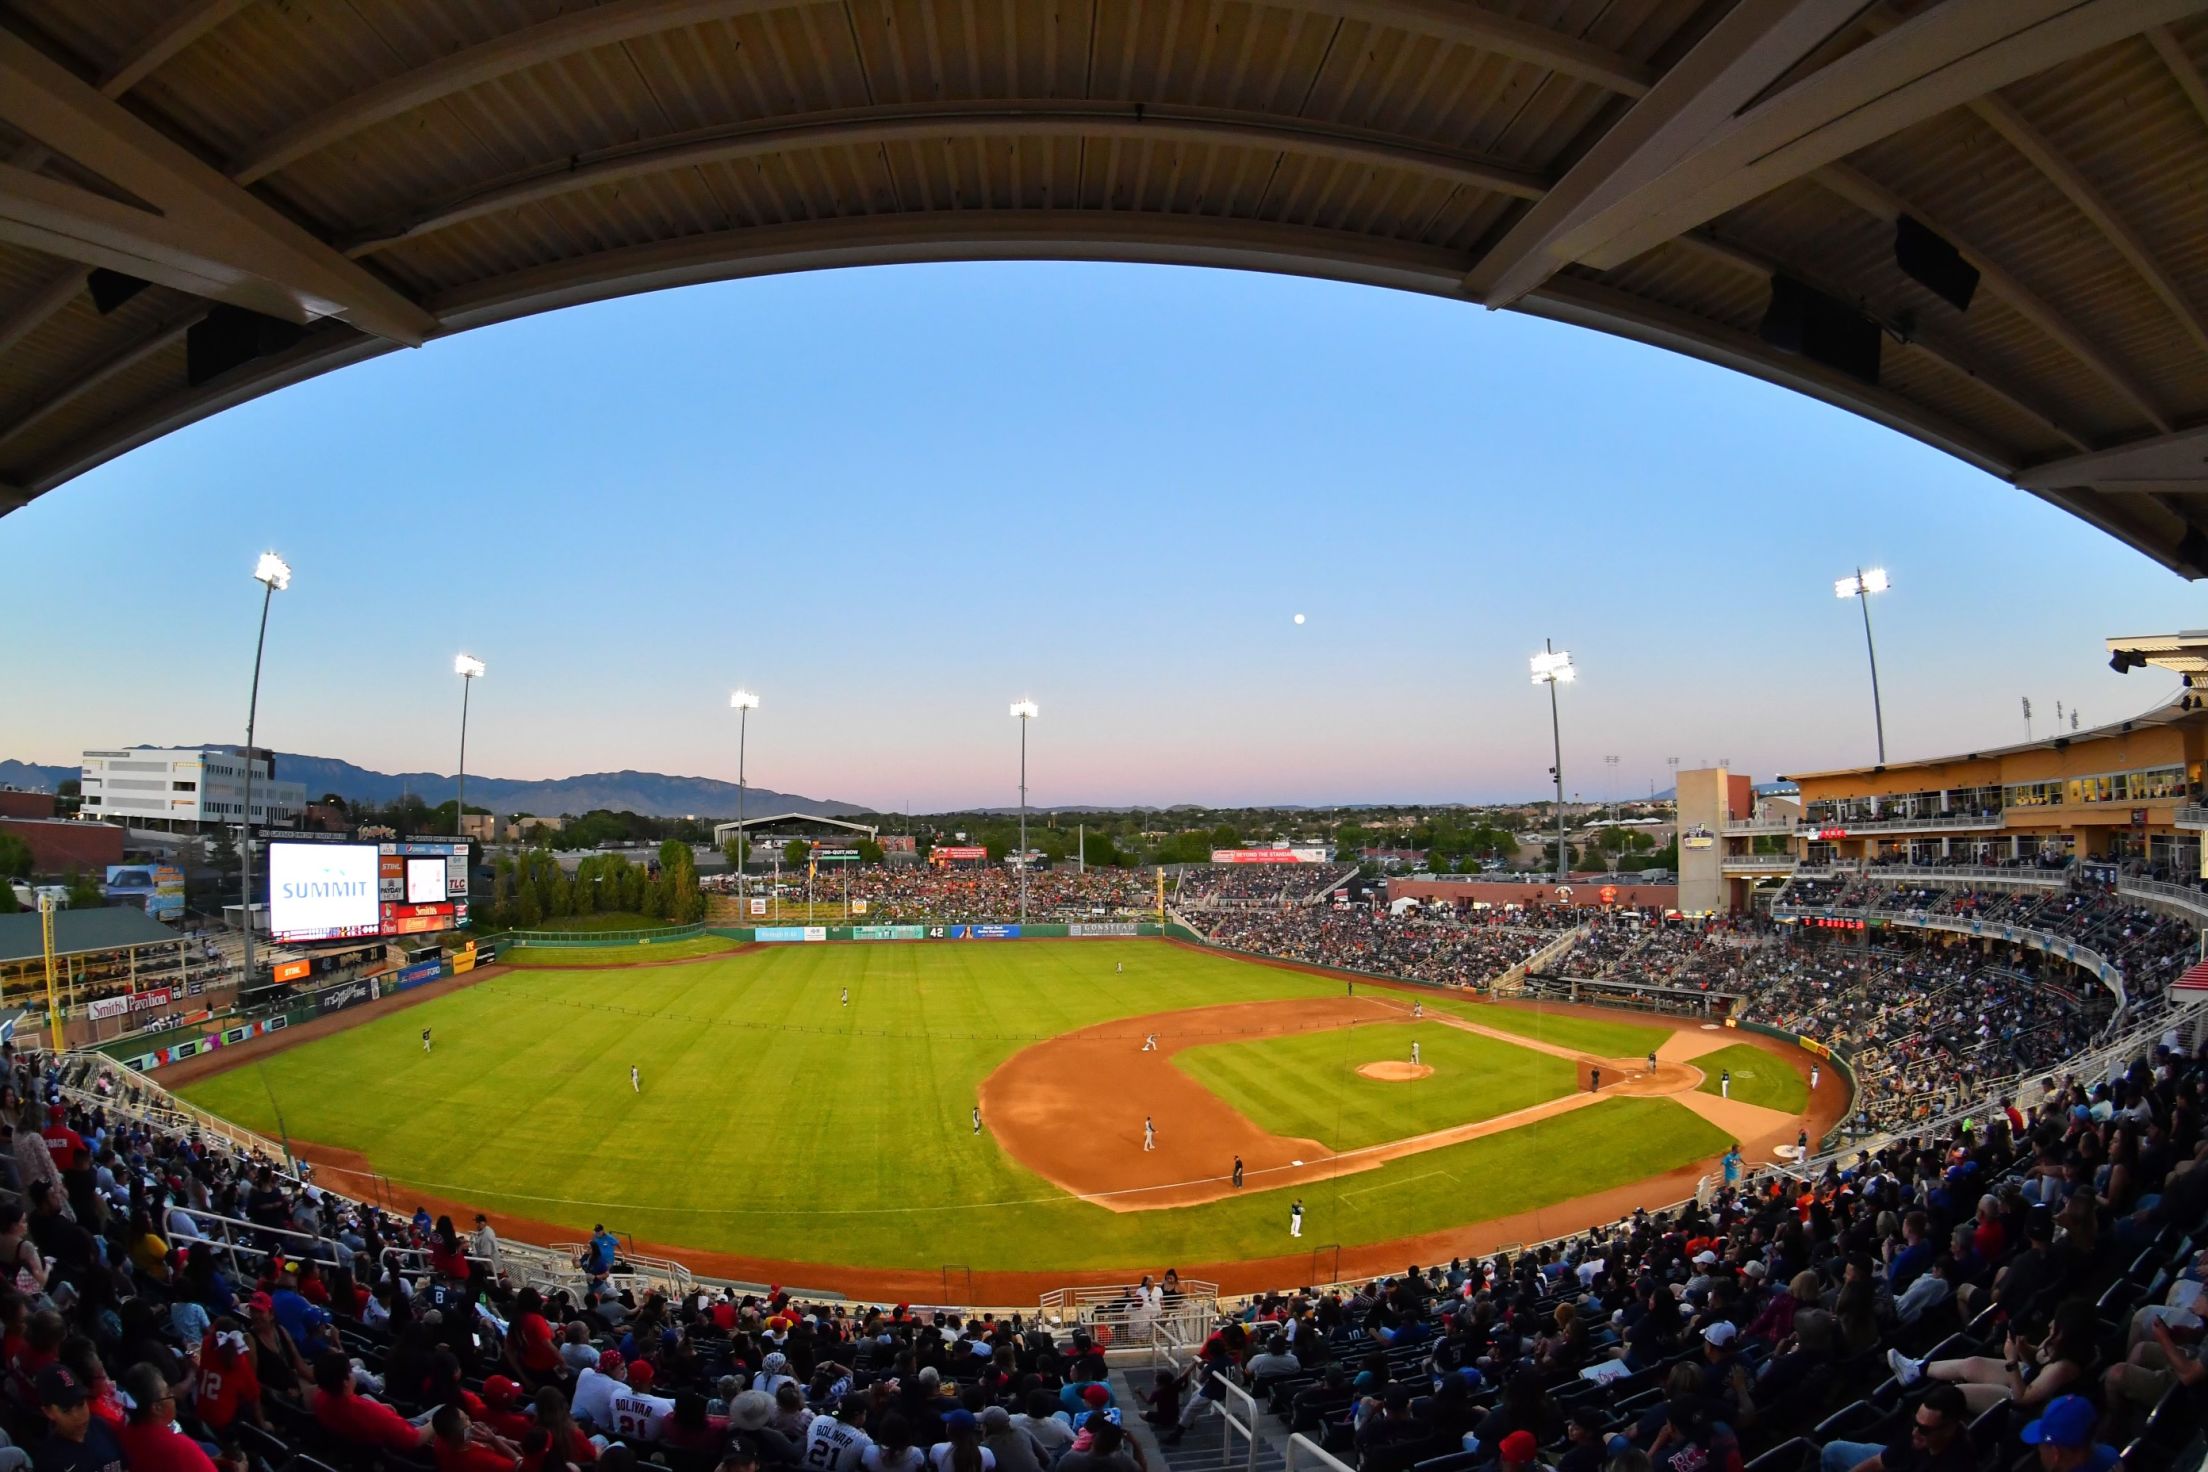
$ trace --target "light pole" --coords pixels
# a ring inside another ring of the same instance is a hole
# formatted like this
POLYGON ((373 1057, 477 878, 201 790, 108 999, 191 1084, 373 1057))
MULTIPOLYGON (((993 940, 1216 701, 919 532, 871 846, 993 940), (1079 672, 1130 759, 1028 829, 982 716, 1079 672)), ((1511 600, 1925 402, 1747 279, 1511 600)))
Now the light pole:
POLYGON ((1026 924, 1028 891, 1026 826, 1027 818, 1026 752, 1028 723, 1039 716, 1038 706, 1033 700, 1024 698, 1011 704, 1009 714, 1020 721, 1020 796, 1019 859, 1020 879, 1019 918, 1022 925, 1026 924))
POLYGON ((483 661, 465 653, 455 656, 453 669, 463 679, 463 713, 460 731, 459 769, 457 777, 455 836, 465 838, 464 820, 465 764, 466 731, 470 688, 474 679, 484 676, 486 668, 483 661))
POLYGON ((1612 819, 1616 818, 1617 789, 1616 783, 1621 757, 1617 755, 1605 755, 1603 760, 1607 769, 1605 785, 1612 819))
POLYGON ((1555 763, 1551 769, 1555 782, 1557 809, 1557 879, 1561 884, 1569 878, 1568 855, 1565 838, 1564 788, 1561 769, 1560 719, 1556 691, 1557 685, 1576 680, 1576 671, 1569 651, 1554 651, 1552 640, 1545 640, 1545 650, 1532 656, 1529 661, 1533 683, 1548 686, 1551 699, 1553 752, 1555 763))
POLYGON ((1871 594, 1886 592, 1890 586, 1888 574, 1881 568, 1859 569, 1853 575, 1835 580, 1834 587, 1836 598, 1856 597, 1861 604, 1872 685, 1878 760, 1881 766, 1885 763, 1882 711, 1872 630, 1868 609, 1868 598, 1871 594))
POLYGON ((252 576, 264 586, 264 599, 256 645, 244 758, 244 797, 241 825, 243 873, 242 893, 245 931, 242 986, 251 987, 254 978, 252 897, 253 879, 251 826, 252 808, 253 764, 258 692, 267 621, 274 591, 287 588, 292 574, 289 565, 274 551, 265 551, 259 558, 252 576))
POLYGON ((744 826, 745 812, 745 752, 749 710, 758 708, 759 700, 756 694, 744 689, 737 689, 730 695, 730 707, 739 711, 739 783, 737 825, 737 844, 740 911, 749 910, 742 900, 748 895, 747 860, 748 856, 747 834, 744 826))

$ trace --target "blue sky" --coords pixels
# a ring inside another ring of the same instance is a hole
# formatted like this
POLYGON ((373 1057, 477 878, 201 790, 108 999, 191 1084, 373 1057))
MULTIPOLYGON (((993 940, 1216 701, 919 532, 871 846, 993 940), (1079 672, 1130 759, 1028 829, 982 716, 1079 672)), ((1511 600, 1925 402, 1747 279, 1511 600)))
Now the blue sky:
POLYGON ((1861 623, 1830 582, 1859 563, 1888 567, 1896 588, 1874 604, 1891 754, 1929 754, 2022 738, 2022 694, 2048 729, 2057 699, 2101 722, 2156 704, 2169 679, 2108 672, 2101 637, 2206 624, 2190 586, 2066 515, 1889 430, 1711 366, 1584 331, 1408 294, 1255 274, 1125 266, 998 264, 816 273, 641 296, 476 332, 297 386, 152 444, 0 520, 0 618, 12 632, 0 756, 68 762, 86 745, 241 739, 263 546, 296 566, 271 618, 260 739, 383 769, 453 769, 460 697, 450 658, 463 647, 488 662, 469 720, 469 767, 520 779, 627 767, 734 778, 733 684, 758 689, 747 776, 756 784, 894 809, 1015 801, 1016 696, 1041 703, 1029 750, 1035 803, 1452 801, 1532 796, 1546 780, 1549 711, 1524 662, 1547 636, 1575 653, 1582 679, 1563 693, 1567 788, 1591 800, 1668 785, 1668 757, 1766 774, 1868 761, 1873 753, 1861 623))

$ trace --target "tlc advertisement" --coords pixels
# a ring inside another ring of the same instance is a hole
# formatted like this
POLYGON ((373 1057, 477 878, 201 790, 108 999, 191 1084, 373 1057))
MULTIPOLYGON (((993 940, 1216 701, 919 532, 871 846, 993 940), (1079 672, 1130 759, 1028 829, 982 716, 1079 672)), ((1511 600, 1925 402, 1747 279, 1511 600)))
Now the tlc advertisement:
POLYGON ((271 938, 284 943, 373 936, 382 933, 378 894, 378 851, 375 845, 276 842, 268 845, 271 938))

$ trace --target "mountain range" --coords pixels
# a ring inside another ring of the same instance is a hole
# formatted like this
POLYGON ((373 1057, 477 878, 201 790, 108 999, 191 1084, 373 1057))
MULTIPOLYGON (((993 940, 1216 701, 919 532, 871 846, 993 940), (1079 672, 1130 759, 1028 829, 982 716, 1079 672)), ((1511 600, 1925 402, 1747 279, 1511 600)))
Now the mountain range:
MULTIPOLYGON (((547 816, 577 814, 600 808, 659 817, 730 817, 737 808, 737 785, 713 779, 628 770, 535 781, 468 775, 468 803, 502 813, 525 812, 547 816)), ((279 752, 274 755, 277 778, 303 783, 310 800, 334 792, 351 802, 383 805, 411 793, 434 805, 453 796, 455 776, 430 772, 382 773, 338 759, 279 752)), ((754 816, 783 812, 839 817, 866 811, 851 803, 789 794, 747 785, 744 796, 745 813, 754 816)), ((79 775, 79 768, 0 760, 0 786, 49 791, 79 775)))

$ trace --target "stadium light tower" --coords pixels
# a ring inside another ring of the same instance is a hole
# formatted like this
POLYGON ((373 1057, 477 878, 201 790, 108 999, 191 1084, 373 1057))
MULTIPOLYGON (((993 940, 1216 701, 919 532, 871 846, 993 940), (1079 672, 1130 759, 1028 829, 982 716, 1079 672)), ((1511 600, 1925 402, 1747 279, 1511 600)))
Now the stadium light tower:
POLYGON ((252 916, 253 874, 251 836, 253 761, 259 683, 269 611, 274 592, 288 588, 292 570, 278 554, 267 550, 259 556, 253 575, 265 588, 256 646, 246 735, 244 797, 241 819, 242 853, 242 900, 244 912, 245 936, 242 958, 245 986, 253 983, 253 920, 252 916))
POLYGON ((737 827, 738 874, 740 910, 749 908, 741 903, 748 894, 748 844, 745 826, 745 750, 749 711, 759 707, 759 698, 754 692, 738 688, 730 695, 730 707, 739 711, 739 781, 737 827))
POLYGON ((1551 640, 1545 640, 1545 650, 1532 656, 1529 660, 1533 684, 1549 686, 1552 711, 1552 739, 1555 765, 1551 768, 1555 783, 1557 806, 1557 878, 1560 884, 1570 877, 1565 833, 1564 790, 1561 768, 1560 720, 1556 691, 1557 684, 1574 682, 1577 672, 1568 651, 1555 651, 1551 640))
POLYGON ((1032 699, 1024 698, 1011 704, 1010 715, 1020 721, 1021 740, 1020 747, 1020 826, 1019 830, 1020 852, 1020 895, 1019 904, 1020 922, 1024 927, 1027 917, 1028 876, 1026 824, 1027 820, 1027 791, 1026 768, 1027 729, 1029 722, 1039 717, 1039 708, 1032 699))
POLYGON ((455 656, 453 669, 463 679, 463 714, 460 731, 458 786, 456 801, 455 836, 465 838, 464 829, 465 753, 469 690, 474 680, 485 675, 485 662, 465 653, 455 656))
POLYGON ((1856 597, 1861 605, 1864 623, 1872 686, 1878 759, 1880 766, 1885 763, 1882 709, 1880 699, 1875 653, 1868 607, 1868 596, 1887 591, 1891 585, 1888 575, 1883 569, 1875 568, 1867 570, 1858 568, 1853 575, 1835 580, 1834 587, 1836 598, 1856 597))

